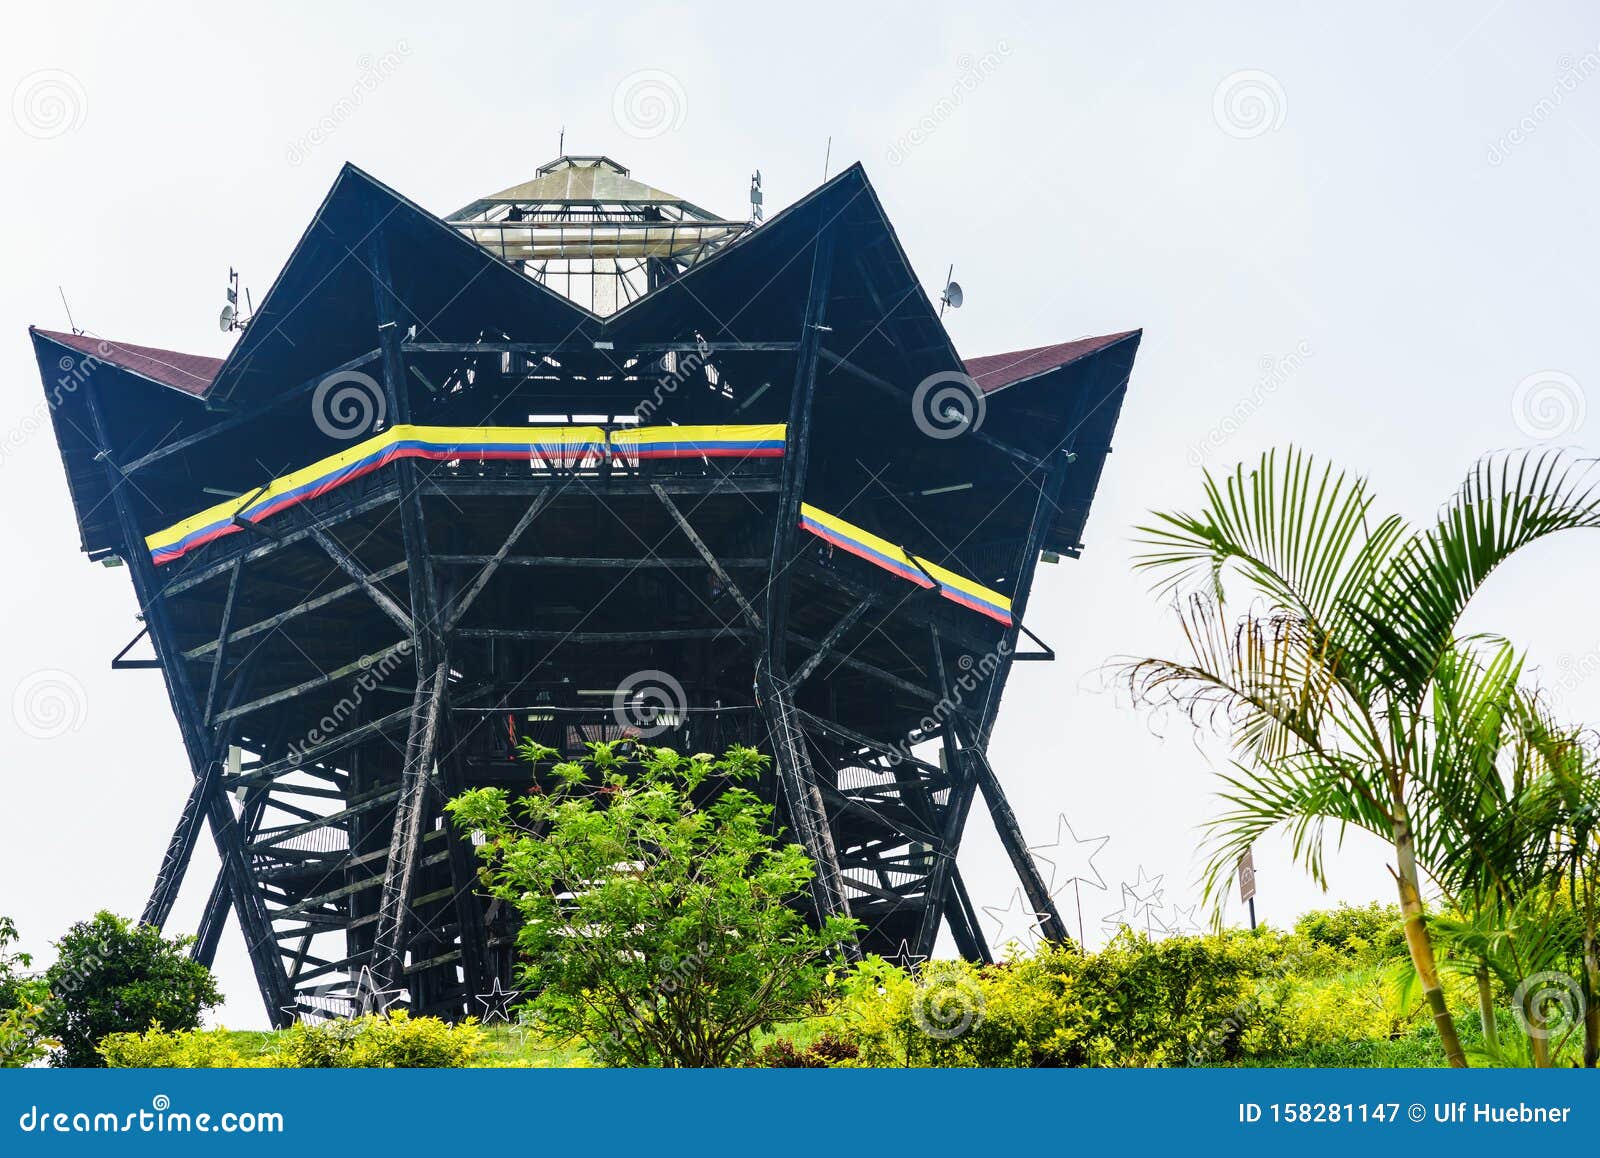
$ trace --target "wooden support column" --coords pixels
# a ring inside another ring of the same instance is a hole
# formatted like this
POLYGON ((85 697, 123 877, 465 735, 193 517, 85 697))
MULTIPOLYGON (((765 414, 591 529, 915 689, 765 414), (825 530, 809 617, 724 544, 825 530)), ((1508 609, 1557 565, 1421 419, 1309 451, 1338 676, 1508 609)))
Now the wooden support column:
POLYGON ((788 617, 792 580, 790 569, 796 554, 800 505, 805 488, 820 341, 824 328, 834 254, 834 232, 824 226, 815 243, 808 296, 793 385, 767 595, 766 634, 756 665, 756 680, 761 706, 769 727, 778 777, 791 823, 816 867, 811 892, 818 919, 850 913, 848 896, 826 810, 799 721, 787 670, 788 617))
POLYGON ((410 904, 414 875, 419 861, 428 786, 435 755, 448 666, 442 663, 419 682, 414 699, 414 724, 407 748, 383 883, 373 954, 372 972, 384 987, 399 987, 404 981, 404 955, 411 922, 410 904))
MULTIPOLYGON (((923 957, 931 956, 937 938, 940 921, 945 917, 951 900, 948 885, 956 868, 956 859, 964 831, 967 812, 974 794, 974 773, 966 752, 962 750, 950 719, 946 719, 941 730, 943 763, 952 785, 948 794, 942 844, 934 850, 936 859, 928 880, 926 902, 914 952, 923 957)), ((936 675, 944 702, 953 708, 938 628, 930 626, 929 632, 936 675)))
MULTIPOLYGON (((167 616, 152 562, 126 491, 128 484, 111 457, 111 442, 93 382, 83 386, 95 441, 118 518, 125 558, 156 654, 161 662, 163 676, 195 780, 205 781, 212 761, 212 747, 200 715, 200 704, 167 616)), ((252 965, 272 1024, 281 1027, 289 1020, 280 1008, 291 1000, 285 969, 273 938, 270 920, 243 850, 243 841, 228 798, 213 785, 195 797, 196 814, 205 814, 228 876, 228 889, 243 930, 252 965)), ((168 889, 175 895, 185 864, 169 879, 158 882, 158 888, 168 889)))
MULTIPOLYGON (((1067 943, 1066 928, 1028 850, 1006 796, 987 759, 986 752, 1004 686, 1020 636, 1038 558, 1054 516, 1070 465, 1071 435, 1064 446, 1056 448, 1044 477, 1038 481, 1034 512, 1014 572, 1018 577, 1012 598, 1013 626, 1004 634, 1005 659, 995 673, 970 737, 970 754, 976 757, 966 786, 959 796, 952 790, 949 805, 949 818, 958 829, 964 827, 976 788, 981 787, 997 829, 1034 912, 1042 916, 1041 931, 1051 940, 1067 943)), ((944 884, 944 908, 955 899, 948 880, 944 884)), ((1082 410, 1081 401, 1070 429, 1076 429, 1082 410)), ((956 721, 953 716, 946 726, 947 732, 956 721)))
MULTIPOLYGON (((373 951, 373 971, 392 987, 402 983, 412 876, 422 856, 422 816, 439 788, 432 775, 442 715, 448 711, 449 666, 441 601, 434 570, 422 500, 422 476, 415 461, 404 457, 396 463, 398 498, 410 591, 410 616, 417 669, 417 706, 423 707, 423 688, 428 688, 426 717, 413 719, 373 951)), ((400 305, 393 281, 386 234, 375 209, 368 248, 389 423, 402 424, 412 421, 400 305)), ((464 846, 451 852, 454 901, 464 971, 470 986, 484 985, 488 977, 487 942, 482 933, 482 915, 471 852, 460 835, 449 830, 446 841, 464 846)), ((525 518, 531 523, 537 508, 525 518)))

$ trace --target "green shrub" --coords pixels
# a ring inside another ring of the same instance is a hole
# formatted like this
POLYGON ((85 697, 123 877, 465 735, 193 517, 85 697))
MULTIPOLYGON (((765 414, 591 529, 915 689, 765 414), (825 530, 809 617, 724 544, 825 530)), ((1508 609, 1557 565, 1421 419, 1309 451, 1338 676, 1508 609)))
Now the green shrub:
MULTIPOLYGON (((873 958, 845 978, 842 997, 825 1021, 829 1030, 859 1053, 831 1064, 879 1066, 1158 1066, 1283 1064, 1282 1058, 1374 1057, 1396 1065, 1438 1064, 1443 1059, 1439 1044, 1395 962, 1362 966, 1343 954, 1372 955, 1382 938, 1367 941, 1355 919, 1334 915, 1354 931, 1317 938, 1265 929, 1152 941, 1126 930, 1095 955, 1050 947, 988 967, 953 961, 932 961, 914 976, 873 958)), ((811 1065, 809 1052, 773 1045, 762 1059, 764 1064, 811 1065)))
POLYGON ((845 981, 845 995, 828 1020, 831 1032, 859 1049, 858 1064, 932 1066, 1165 1066, 1227 1062, 1276 1038, 1263 1030, 1280 1001, 1275 976, 1282 938, 1263 932, 1175 938, 1157 942, 1124 931, 1102 952, 1091 955, 1051 947, 989 967, 953 961, 930 962, 915 977, 873 958, 845 981))
POLYGON ((1326 946, 1344 955, 1372 964, 1407 957, 1402 915, 1396 904, 1382 905, 1375 902, 1359 908, 1342 903, 1335 909, 1308 912, 1296 921, 1294 930, 1315 945, 1326 946))
POLYGON ((106 1066, 113 1068, 245 1068, 267 1064, 261 1056, 247 1057, 238 1049, 232 1034, 225 1030, 163 1030, 158 1024, 143 1033, 121 1032, 107 1035, 99 1044, 99 1052, 106 1066))
POLYGON ((477 1022, 471 1019, 453 1026, 435 1017, 414 1017, 399 1009, 384 1016, 370 1015, 350 1020, 315 1023, 298 1023, 276 1036, 268 1064, 294 1068, 448 1068, 468 1065, 484 1052, 484 1036, 477 1022))
POLYGON ((44 1035, 41 1020, 48 997, 48 989, 44 981, 29 974, 32 961, 29 954, 9 952, 8 947, 19 939, 12 918, 0 916, 0 1068, 20 1068, 41 1059, 60 1044, 44 1035))
POLYGON ((57 944, 58 958, 44 976, 50 995, 40 1019, 41 1029, 61 1043, 50 1059, 55 1066, 93 1067, 105 1064, 97 1048, 108 1034, 142 1032, 153 1024, 168 1030, 199 1028, 202 1011, 223 1001, 210 970, 189 958, 187 949, 193 938, 164 939, 157 929, 102 911, 89 921, 75 923, 57 944))
POLYGON ((474 1019, 453 1026, 435 1017, 411 1018, 405 1011, 397 1011, 386 1017, 361 1018, 362 1029, 355 1035, 346 1066, 365 1068, 454 1068, 468 1065, 483 1052, 484 1036, 474 1019))
POLYGON ((404 1011, 394 1011, 385 1016, 371 1015, 349 1020, 297 1024, 267 1038, 260 1052, 249 1056, 239 1049, 238 1036, 225 1031, 166 1031, 157 1026, 143 1033, 116 1033, 101 1041, 100 1052, 108 1066, 123 1068, 245 1068, 258 1066, 292 1068, 449 1068, 469 1065, 484 1053, 485 1036, 474 1019, 453 1026, 435 1017, 411 1017, 404 1011))
POLYGON ((586 757, 568 761, 530 741, 520 751, 538 772, 531 793, 514 799, 502 788, 468 790, 446 806, 458 827, 481 835, 482 879, 490 896, 519 912, 520 985, 530 996, 524 1006, 558 1045, 582 1043, 605 1065, 718 1067, 750 1061, 757 1034, 807 1014, 823 997, 832 957, 861 927, 858 921, 834 915, 814 929, 801 913, 815 869, 802 847, 785 839, 774 821, 774 808, 749 787, 770 760, 754 749, 736 746, 719 758, 626 742, 590 743, 586 757))

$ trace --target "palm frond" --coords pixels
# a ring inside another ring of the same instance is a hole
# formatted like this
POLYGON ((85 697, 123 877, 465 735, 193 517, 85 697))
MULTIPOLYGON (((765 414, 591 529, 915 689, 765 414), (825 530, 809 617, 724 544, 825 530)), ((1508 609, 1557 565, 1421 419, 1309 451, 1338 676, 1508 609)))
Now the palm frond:
POLYGON ((1156 524, 1139 528, 1144 552, 1135 558, 1135 568, 1157 574, 1156 590, 1168 597, 1192 589, 1207 590, 1220 601, 1226 600, 1224 577, 1231 566, 1277 609, 1295 612, 1325 632, 1331 629, 1339 603, 1351 590, 1367 584, 1403 536, 1404 524, 1397 516, 1371 523, 1372 497, 1365 480, 1318 464, 1310 454, 1291 448, 1282 454, 1270 450, 1252 468, 1241 465, 1220 479, 1207 472, 1204 485, 1206 501, 1198 514, 1156 513, 1156 524))
POLYGON ((1232 618, 1212 595, 1196 593, 1174 607, 1189 655, 1180 659, 1152 658, 1122 661, 1121 670, 1136 704, 1178 708, 1196 725, 1228 736, 1238 750, 1258 759, 1276 759, 1297 751, 1352 746, 1374 755, 1375 738, 1341 687, 1335 657, 1328 651, 1327 640, 1299 616, 1281 612, 1232 618))
POLYGON ((1490 575, 1513 553, 1539 539, 1562 530, 1600 527, 1600 479, 1593 460, 1576 460, 1562 451, 1548 450, 1495 455, 1478 463, 1441 513, 1435 525, 1412 536, 1396 552, 1367 597, 1353 607, 1373 643, 1376 674, 1396 695, 1420 705, 1435 669, 1452 646, 1462 613, 1490 575))

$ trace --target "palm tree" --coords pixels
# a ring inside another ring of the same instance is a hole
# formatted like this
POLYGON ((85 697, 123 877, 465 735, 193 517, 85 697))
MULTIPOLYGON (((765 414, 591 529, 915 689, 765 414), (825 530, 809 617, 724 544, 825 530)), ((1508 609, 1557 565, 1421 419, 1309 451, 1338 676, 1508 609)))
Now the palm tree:
POLYGON ((1267 831, 1287 829, 1295 856, 1323 884, 1328 826, 1370 831, 1390 843, 1408 949, 1450 1065, 1465 1066, 1466 1059, 1442 990, 1421 896, 1423 864, 1437 868, 1463 852, 1463 823, 1492 805, 1478 791, 1527 720, 1519 657, 1505 640, 1458 637, 1458 624, 1470 600, 1497 566, 1522 546, 1561 529, 1600 525, 1600 497, 1587 466, 1554 452, 1504 456, 1479 462, 1433 526, 1414 531, 1396 514, 1377 519, 1367 484, 1292 449, 1218 479, 1206 474, 1204 505, 1197 514, 1159 513, 1143 534, 1137 568, 1155 574, 1157 590, 1174 600, 1188 655, 1127 661, 1124 669, 1137 702, 1175 704, 1197 721, 1224 729, 1234 745, 1233 773, 1224 778, 1227 810, 1211 824, 1206 895, 1219 903, 1238 857, 1267 831), (1245 588, 1244 601, 1230 601, 1227 589, 1237 582, 1245 588))

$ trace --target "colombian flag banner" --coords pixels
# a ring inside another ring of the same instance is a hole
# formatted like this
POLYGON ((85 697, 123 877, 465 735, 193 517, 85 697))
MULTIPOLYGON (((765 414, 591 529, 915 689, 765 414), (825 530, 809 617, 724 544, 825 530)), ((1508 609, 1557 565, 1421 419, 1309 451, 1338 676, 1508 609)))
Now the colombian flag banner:
POLYGON ((215 505, 147 537, 146 543, 156 566, 172 562, 187 553, 241 529, 241 522, 257 523, 292 506, 323 495, 355 479, 403 458, 448 462, 525 461, 534 470, 568 469, 597 464, 612 456, 639 458, 782 456, 785 426, 779 425, 701 426, 634 428, 609 434, 600 426, 457 427, 397 425, 346 450, 276 479, 260 490, 215 505))
POLYGON ((911 556, 903 548, 808 504, 801 504, 800 528, 832 544, 924 589, 937 588, 943 597, 986 616, 1008 627, 1012 625, 1011 601, 996 591, 920 557, 911 556))
POLYGON ((781 424, 761 425, 721 425, 644 427, 616 430, 611 433, 610 444, 613 454, 629 462, 652 459, 706 457, 782 457, 785 449, 785 426, 781 424))

